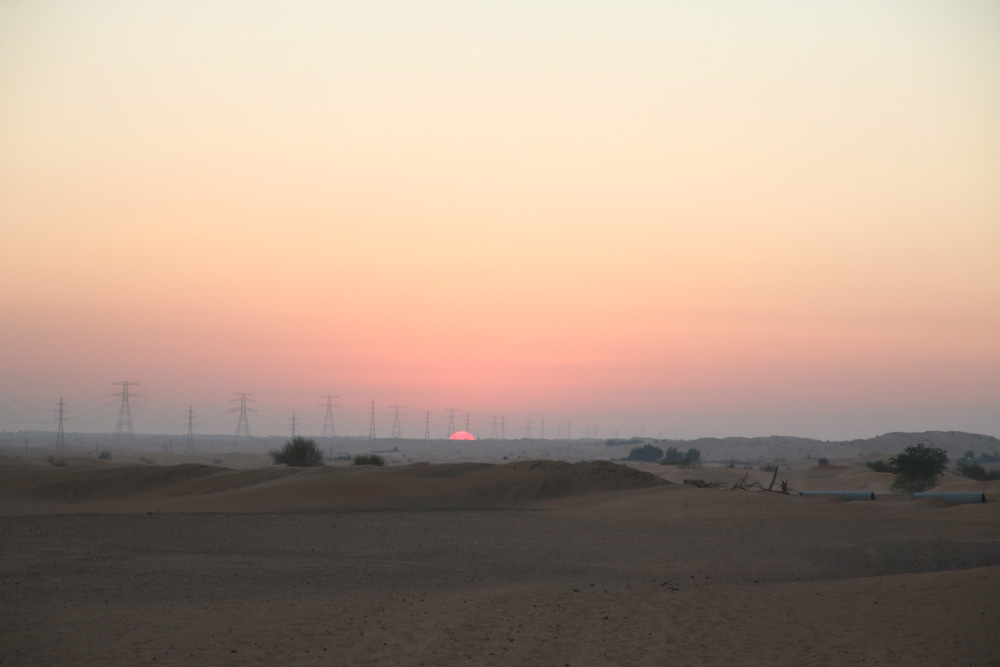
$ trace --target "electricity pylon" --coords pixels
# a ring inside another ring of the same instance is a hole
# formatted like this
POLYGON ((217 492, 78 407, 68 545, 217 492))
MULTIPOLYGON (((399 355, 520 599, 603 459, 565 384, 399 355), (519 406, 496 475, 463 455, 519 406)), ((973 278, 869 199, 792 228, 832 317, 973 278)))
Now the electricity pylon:
MULTIPOLYGON (((235 438, 240 439, 242 435, 247 439, 251 439, 251 434, 248 419, 248 412, 256 412, 256 409, 247 407, 248 397, 253 395, 253 393, 233 393, 240 398, 232 401, 240 400, 239 414, 235 434, 235 438)), ((229 412, 235 412, 237 408, 233 408, 229 412)), ((253 403, 253 398, 249 400, 253 403)))
POLYGON ((532 423, 530 420, 525 422, 526 426, 526 430, 525 437, 529 439, 532 437, 531 429, 532 423))
POLYGON ((291 436, 293 440, 296 436, 296 427, 297 421, 295 412, 293 410, 292 415, 290 420, 291 426, 291 436))
POLYGON ((185 453, 190 454, 194 452, 193 435, 193 406, 189 406, 188 415, 188 426, 185 449, 185 453))
POLYGON ((376 400, 372 399, 371 404, 370 421, 369 436, 369 440, 376 440, 375 410, 375 401, 376 400))
POLYGON ((427 441, 430 439, 430 410, 427 410, 425 416, 425 425, 424 440, 427 441))
POLYGON ((134 382, 122 381, 113 384, 122 386, 121 396, 122 400, 118 419, 115 431, 114 438, 116 446, 120 445, 123 435, 130 445, 134 444, 134 433, 129 402, 129 386, 139 384, 134 382))
POLYGON ((391 434, 392 439, 397 439, 401 438, 400 413, 400 409, 405 408, 405 406, 394 405, 389 407, 394 409, 394 416, 391 434))
POLYGON ((454 417, 456 409, 452 408, 448 409, 449 415, 448 430, 444 438, 447 439, 456 431, 454 417))
POLYGON ((56 445, 57 449, 61 449, 65 447, 64 426, 64 412, 65 408, 63 399, 61 397, 57 405, 58 409, 57 416, 57 434, 56 445))
POLYGON ((498 436, 498 424, 499 416, 492 416, 492 425, 490 437, 492 439, 496 439, 498 436))
POLYGON ((327 437, 331 438, 335 437, 335 430, 332 410, 333 406, 332 400, 338 397, 333 395, 325 395, 320 397, 326 399, 326 411, 322 433, 322 437, 327 438, 327 437))

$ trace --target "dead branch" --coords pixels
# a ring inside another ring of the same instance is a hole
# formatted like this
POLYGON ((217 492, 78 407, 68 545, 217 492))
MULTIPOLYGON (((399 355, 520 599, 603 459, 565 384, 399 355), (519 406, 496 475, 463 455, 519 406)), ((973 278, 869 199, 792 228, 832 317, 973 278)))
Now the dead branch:
POLYGON ((769 491, 771 491, 774 485, 780 465, 775 465, 774 473, 771 481, 767 489, 769 491))

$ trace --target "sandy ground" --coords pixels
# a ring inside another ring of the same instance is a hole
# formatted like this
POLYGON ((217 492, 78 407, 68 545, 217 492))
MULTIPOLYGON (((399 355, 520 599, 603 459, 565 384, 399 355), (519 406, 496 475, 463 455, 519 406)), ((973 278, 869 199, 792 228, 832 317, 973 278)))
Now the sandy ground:
POLYGON ((958 506, 886 493, 890 479, 857 462, 778 474, 800 490, 876 490, 875 503, 672 484, 690 477, 729 483, 744 476, 767 483, 772 475, 759 470, 526 461, 503 465, 468 463, 415 466, 233 469, 209 465, 145 466, 91 461, 54 468, 6 458, 0 466, 0 663, 12 665, 202 664, 473 665, 851 665, 1000 665, 1000 485, 947 477, 940 490, 983 490, 991 502, 958 506))

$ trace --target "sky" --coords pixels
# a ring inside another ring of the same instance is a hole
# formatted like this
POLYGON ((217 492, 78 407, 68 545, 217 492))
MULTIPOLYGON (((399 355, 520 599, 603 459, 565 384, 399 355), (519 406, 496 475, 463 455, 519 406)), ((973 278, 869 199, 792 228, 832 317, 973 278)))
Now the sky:
POLYGON ((338 434, 367 434, 373 400, 380 434, 387 434, 398 404, 404 437, 444 436, 449 408, 482 437, 502 415, 507 436, 545 435, 678 437, 786 435, 845 440, 893 431, 960 430, 1000 436, 1000 6, 991 0, 710 1, 698 3, 633 0, 462 2, 191 0, 0 0, 0 430, 53 428, 56 402, 65 400, 68 430, 107 432, 115 429, 122 381, 133 382, 131 404, 136 432, 182 433, 192 408, 197 432, 234 432, 235 392, 253 393, 252 433, 286 434, 294 411, 301 431, 320 433, 326 394, 334 395, 338 434))

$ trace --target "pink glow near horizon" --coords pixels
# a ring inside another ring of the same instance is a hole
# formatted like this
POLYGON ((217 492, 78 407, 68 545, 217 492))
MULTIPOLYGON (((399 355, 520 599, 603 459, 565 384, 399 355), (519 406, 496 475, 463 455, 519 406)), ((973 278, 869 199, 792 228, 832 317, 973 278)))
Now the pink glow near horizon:
POLYGON ((1000 435, 1000 165, 998 9, 970 2, 874 8, 860 1, 824 8, 775 1, 767 7, 671 8, 636 2, 595 4, 586 10, 544 2, 522 7, 366 8, 301 0, 281 9, 220 0, 198 8, 98 0, 85 11, 46 0, 0 6, 0 86, 9 102, 0 109, 0 310, 0 431, 37 426, 41 413, 62 396, 83 406, 122 379, 140 380, 151 410, 150 429, 172 429, 166 416, 198 403, 210 414, 236 391, 255 391, 272 416, 263 429, 281 433, 292 410, 316 410, 316 395, 337 393, 346 428, 365 433, 368 401, 409 405, 408 430, 416 437, 418 416, 457 405, 488 426, 487 415, 508 414, 513 435, 531 418, 612 430, 712 435, 787 433, 829 438, 868 436, 891 430, 957 429, 1000 435))

